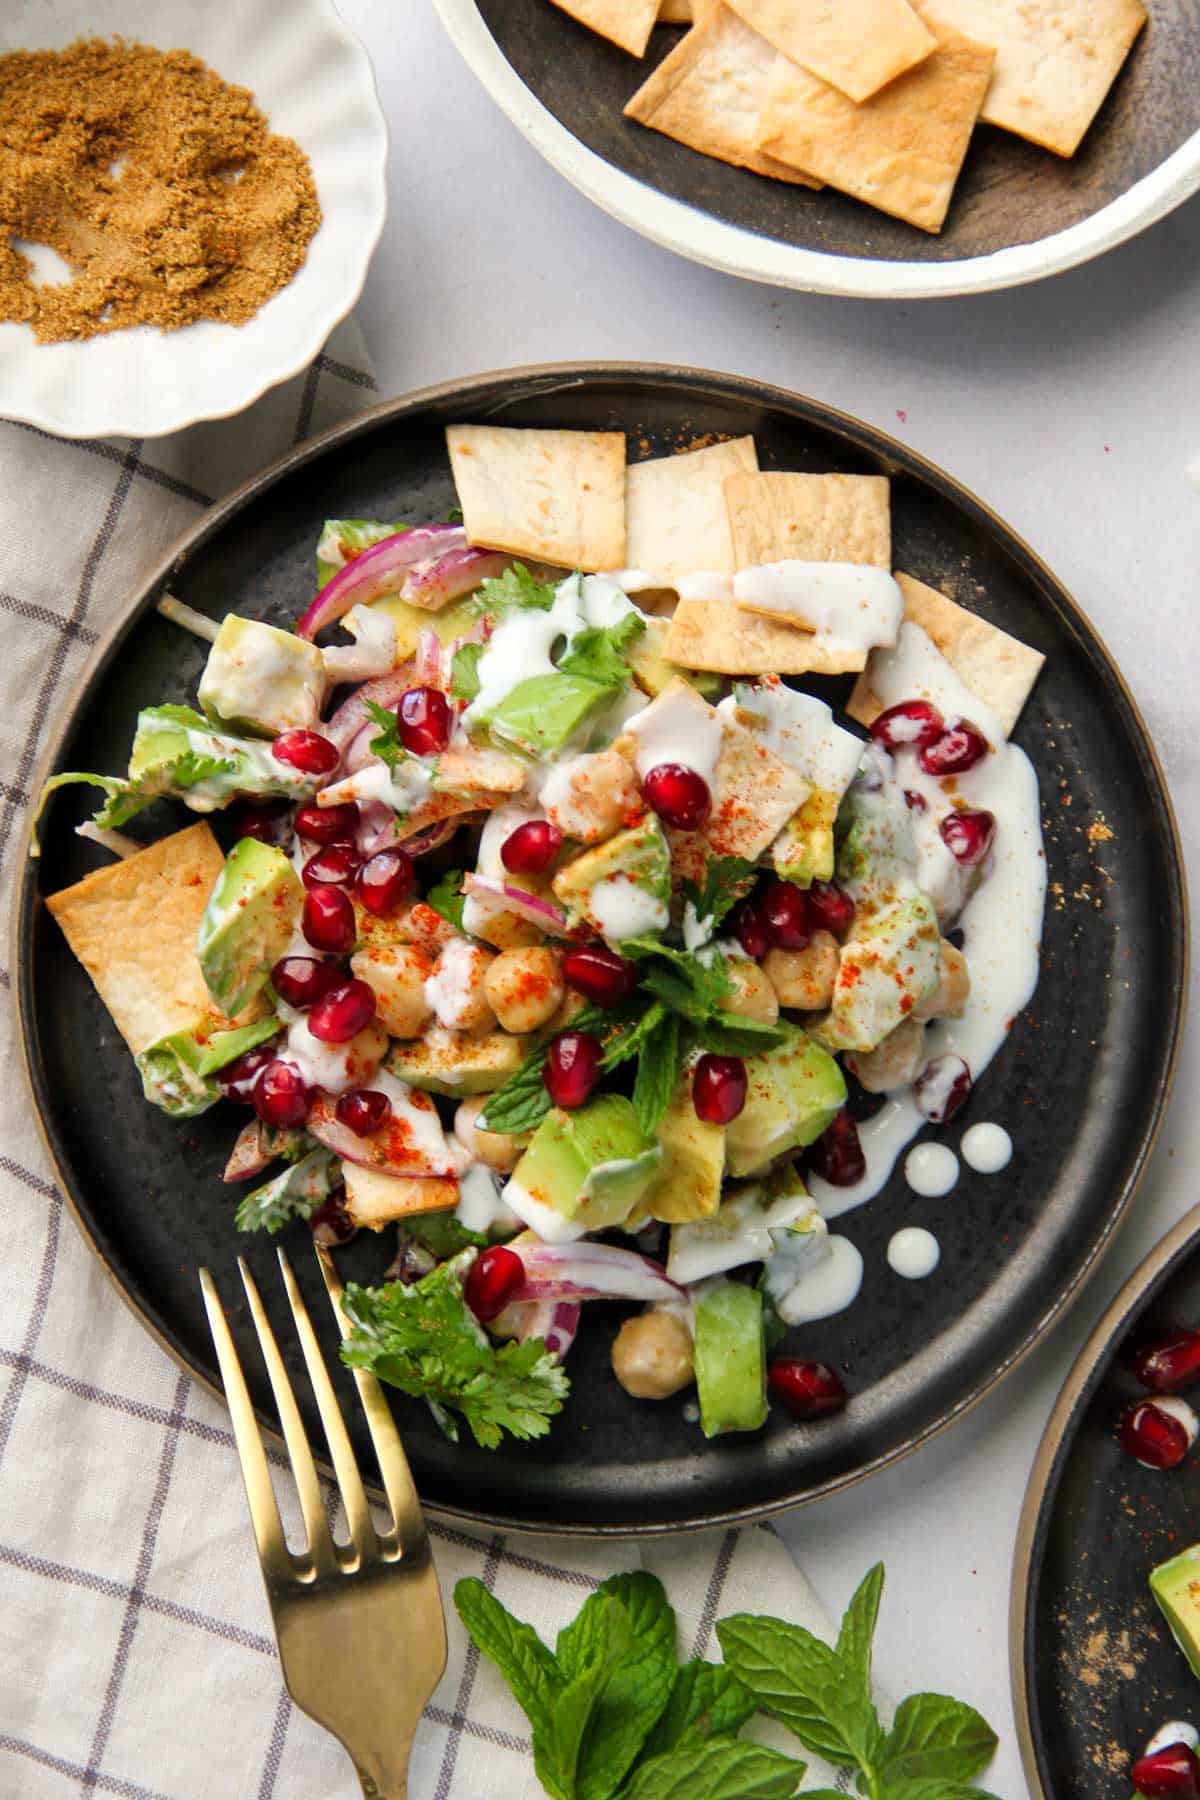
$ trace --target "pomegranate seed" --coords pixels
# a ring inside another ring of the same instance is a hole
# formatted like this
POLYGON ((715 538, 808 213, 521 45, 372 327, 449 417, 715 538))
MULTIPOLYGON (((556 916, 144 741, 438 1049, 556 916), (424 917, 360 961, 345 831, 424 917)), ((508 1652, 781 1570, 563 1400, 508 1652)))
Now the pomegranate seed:
POLYGON ((1200 1379, 1200 1331, 1181 1330, 1137 1346, 1130 1360, 1133 1372, 1142 1385, 1159 1392, 1172 1393, 1192 1385, 1200 1379))
POLYGON ((314 731, 303 729, 295 729, 283 732, 273 742, 272 753, 276 760, 309 775, 327 775, 336 768, 340 760, 340 752, 329 739, 314 731))
POLYGON ((277 994, 289 1005, 298 1009, 307 1009, 342 982, 342 973, 336 966, 318 959, 301 956, 288 956, 279 960, 272 969, 270 980, 277 994))
POLYGON ((699 1118, 706 1122, 719 1125, 727 1124, 740 1114, 745 1105, 747 1093, 747 1076, 744 1062, 740 1057, 705 1054, 700 1057, 694 1072, 692 1088, 694 1110, 699 1118))
POLYGON ((945 722, 939 710, 927 701, 915 699, 901 702, 880 713, 870 728, 871 737, 891 753, 903 749, 923 749, 941 737, 945 730, 945 722))
POLYGON ((515 1251, 503 1246, 493 1246, 482 1251, 468 1271, 463 1288, 463 1296, 469 1308, 481 1322, 488 1322, 498 1315, 524 1283, 525 1271, 521 1258, 515 1251))
POLYGON ((906 804, 909 810, 919 815, 924 814, 927 810, 927 800, 916 790, 905 789, 903 791, 906 804))
POLYGON ((253 1105, 253 1087, 262 1070, 275 1060, 275 1045, 264 1045, 248 1051, 217 1072, 215 1079, 227 1098, 238 1104, 253 1105))
POLYGON ((549 1046, 543 1073, 544 1083, 554 1105, 564 1109, 573 1109, 582 1105, 592 1091, 601 1073, 602 1048, 597 1039, 586 1033, 566 1031, 553 1038, 549 1046))
POLYGON ((835 884, 814 880, 808 890, 808 912, 815 928, 823 928, 839 938, 845 935, 855 918, 856 908, 853 899, 841 888, 835 884))
POLYGON ((766 924, 756 905, 748 900, 743 902, 734 910, 731 920, 732 930, 747 955, 755 959, 761 958, 770 947, 771 941, 766 924))
POLYGON ((840 1411, 848 1400, 847 1390, 838 1375, 822 1362, 780 1358, 772 1362, 768 1371, 768 1388, 772 1396, 780 1400, 796 1420, 810 1420, 840 1411))
POLYGON ((294 822, 296 832, 305 839, 320 844, 352 841, 360 820, 359 807, 353 800, 324 808, 309 803, 298 809, 294 822))
POLYGON ((547 820, 534 820, 517 827, 504 842, 500 851, 501 860, 505 868, 514 873, 543 873, 553 865, 563 842, 563 832, 547 820))
POLYGON ((290 805, 285 801, 256 803, 243 803, 233 811, 234 829, 238 837, 249 837, 277 846, 285 844, 291 834, 290 805))
POLYGON ((789 881, 775 880, 768 885, 757 904, 771 945, 787 949, 803 949, 809 943, 812 933, 807 896, 804 889, 789 881))
POLYGON ((613 1007, 628 999, 636 987, 638 976, 635 963, 606 948, 585 946, 567 951, 562 964, 564 978, 570 985, 594 1003, 603 1007, 613 1007))
POLYGON ((812 1170, 831 1185, 850 1186, 862 1179, 866 1172, 866 1160, 862 1149, 856 1124, 849 1112, 843 1109, 810 1148, 809 1161, 812 1170))
POLYGON ((354 910, 350 900, 342 889, 327 885, 321 885, 309 889, 305 897, 301 921, 303 936, 313 947, 330 953, 347 953, 353 948, 356 938, 356 926, 354 910))
POLYGON ((352 978, 331 990, 316 1002, 309 1014, 308 1025, 313 1036, 327 1043, 346 1043, 364 1030, 375 1019, 376 997, 373 989, 361 979, 352 978))
POLYGON ((1185 1800, 1197 1800, 1200 1795, 1200 1759, 1187 1743, 1181 1741, 1145 1755, 1135 1763, 1131 1771, 1131 1779, 1138 1794, 1154 1800, 1180 1796, 1185 1800))
POLYGON ((970 1069, 962 1057, 948 1053, 933 1059, 926 1065, 914 1082, 912 1091, 914 1103, 925 1118, 936 1124, 944 1123, 956 1115, 969 1098, 972 1085, 970 1069))
POLYGON ((391 1102, 387 1095, 377 1090, 359 1089, 342 1094, 337 1100, 335 1110, 337 1120, 361 1138, 369 1136, 380 1129, 392 1114, 391 1102))
POLYGON ((1119 1423, 1119 1437, 1122 1448, 1139 1462, 1158 1470, 1172 1469, 1182 1462, 1190 1446, 1188 1432, 1179 1420, 1152 1401, 1138 1401, 1125 1410, 1119 1423))
POLYGON ((319 886, 345 886, 352 882, 361 865, 361 857, 353 847, 343 843, 327 844, 316 852, 303 866, 301 873, 303 884, 309 889, 319 886))
POLYGON ((663 763, 650 769, 642 782, 643 793, 650 806, 667 825, 678 830, 691 831, 699 829, 707 820, 712 810, 712 796, 707 783, 698 772, 681 764, 663 763))
POLYGON ((351 1219, 347 1209, 345 1191, 340 1187, 310 1215, 309 1223, 313 1238, 318 1243, 334 1246, 347 1243, 356 1235, 358 1228, 351 1219))
POLYGON ((402 695, 397 709, 398 735, 405 748, 417 755, 432 755, 444 750, 449 742, 452 729, 452 717, 450 705, 445 695, 436 688, 423 686, 409 689, 402 695))
POLYGON ((383 916, 393 912, 406 899, 414 886, 415 876, 411 859, 403 850, 385 849, 376 853, 363 864, 356 878, 355 891, 363 906, 374 915, 383 916))
POLYGON ((977 726, 967 720, 960 719, 942 733, 933 743, 923 746, 918 753, 918 762, 923 771, 933 776, 944 776, 966 772, 977 764, 988 752, 987 740, 977 726))
POLYGON ((958 862, 970 867, 980 863, 990 851, 995 835, 996 822, 993 813, 983 809, 963 809, 948 813, 939 823, 939 834, 958 862))
POLYGON ((295 1127, 304 1123, 308 1113, 310 1096, 300 1071, 294 1064, 276 1057, 262 1070, 254 1084, 253 1105, 259 1117, 267 1124, 281 1129, 295 1127))

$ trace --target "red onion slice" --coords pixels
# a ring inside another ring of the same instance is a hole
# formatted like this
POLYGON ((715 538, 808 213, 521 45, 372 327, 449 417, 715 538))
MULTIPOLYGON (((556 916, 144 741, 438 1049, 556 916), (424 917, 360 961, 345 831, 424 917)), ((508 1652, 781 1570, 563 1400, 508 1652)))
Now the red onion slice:
POLYGON ((263 1172, 277 1157, 277 1153, 268 1149, 264 1141, 264 1135, 260 1121, 254 1119, 244 1126, 237 1139, 222 1176, 223 1183, 231 1183, 243 1181, 263 1172))
POLYGON ((414 668, 414 685, 442 687, 444 683, 442 646, 436 632, 429 628, 419 631, 416 644, 414 668))
POLYGON ((581 1316, 581 1307, 577 1302, 563 1301, 510 1303, 492 1324, 492 1329, 500 1335, 522 1342, 539 1337, 544 1340, 547 1352, 561 1362, 574 1342, 581 1316))
POLYGON ((582 1240, 558 1245, 532 1241, 528 1236, 522 1236, 518 1251, 525 1269, 525 1281, 513 1296, 513 1305, 531 1301, 617 1299, 650 1302, 685 1301, 686 1291, 669 1279, 661 1265, 635 1252, 609 1245, 582 1240))
POLYGON ((404 573, 417 564, 466 547, 465 529, 456 525, 431 525, 398 533, 359 553, 322 589, 297 623, 297 636, 310 641, 323 629, 337 621, 355 604, 366 604, 401 588, 404 573))
POLYGON ((486 909, 493 912, 510 911, 538 926, 548 933, 564 937, 573 935, 565 914, 559 907, 527 891, 491 877, 470 873, 464 877, 463 888, 482 902, 486 909))
POLYGON ((484 580, 500 576, 513 562, 510 554, 472 548, 457 548, 416 565, 407 573, 401 593, 404 600, 429 609, 437 609, 476 590, 484 580))
MULTIPOLYGON (((336 1118, 336 1099, 322 1094, 312 1102, 305 1128, 319 1142, 343 1160, 386 1174, 421 1178, 456 1177, 458 1172, 455 1156, 450 1147, 427 1151, 415 1143, 411 1125, 395 1113, 381 1129, 367 1137, 358 1136, 336 1118)), ((407 1096, 407 1105, 430 1113, 434 1122, 438 1118, 433 1104, 424 1093, 414 1092, 407 1096)))

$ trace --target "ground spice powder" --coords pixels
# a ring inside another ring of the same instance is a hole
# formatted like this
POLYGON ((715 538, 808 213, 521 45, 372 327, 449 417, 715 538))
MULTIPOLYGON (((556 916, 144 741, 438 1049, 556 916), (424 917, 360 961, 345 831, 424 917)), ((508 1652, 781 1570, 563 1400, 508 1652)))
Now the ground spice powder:
POLYGON ((196 57, 180 49, 165 52, 127 40, 81 40, 62 51, 22 51, 0 56, 0 319, 29 323, 41 343, 75 339, 146 323, 170 330, 204 319, 241 325, 294 276, 322 219, 310 163, 295 141, 273 134, 249 90, 228 84, 196 57), (71 265, 73 278, 59 283, 35 282, 32 260, 14 246, 17 239, 49 245, 71 265))

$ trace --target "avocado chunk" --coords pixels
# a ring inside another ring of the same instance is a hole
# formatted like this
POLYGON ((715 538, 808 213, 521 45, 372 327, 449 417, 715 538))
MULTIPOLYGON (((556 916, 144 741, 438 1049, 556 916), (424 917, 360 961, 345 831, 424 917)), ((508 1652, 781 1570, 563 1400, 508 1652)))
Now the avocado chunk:
POLYGON ((671 865, 668 844, 656 814, 647 814, 641 821, 580 855, 558 872, 552 884, 555 895, 568 910, 573 924, 584 920, 612 941, 661 930, 668 922, 671 891, 671 865))
POLYGON ((700 1120, 693 1104, 690 1079, 683 1079, 656 1131, 663 1158, 642 1203, 649 1216, 668 1223, 705 1219, 719 1208, 725 1160, 725 1126, 700 1120))
POLYGON ((767 1414, 765 1352, 762 1296, 755 1288, 722 1280, 702 1293, 696 1302, 694 1360, 702 1429, 709 1438, 728 1432, 757 1430, 765 1421, 767 1414))
POLYGON ((112 823, 121 823, 161 794, 177 794, 195 812, 209 812, 225 806, 236 796, 280 797, 295 801, 308 799, 315 790, 317 779, 275 759, 270 745, 260 740, 217 731, 209 719, 189 708, 168 704, 140 711, 131 752, 123 815, 112 823))
POLYGON ((134 1058, 143 1082, 144 1098, 176 1117, 191 1117, 205 1111, 220 1098, 220 1087, 210 1078, 230 1062, 276 1035, 281 1027, 273 1015, 243 1026, 206 1033, 200 1028, 170 1034, 149 1045, 134 1058))
POLYGON ((1193 1545, 1152 1570, 1149 1579, 1150 1589, 1194 1675, 1200 1678, 1200 1545, 1193 1545))
POLYGON ((265 985, 274 963, 284 954, 299 918, 304 889, 288 857, 278 848, 251 838, 242 838, 228 856, 205 909, 197 937, 197 954, 207 986, 216 1004, 230 1017, 241 1011, 265 985))
POLYGON ((395 1043, 387 1059, 387 1069, 409 1085, 428 1092, 459 1097, 493 1091, 520 1067, 525 1055, 522 1038, 498 1031, 482 1037, 454 1033, 438 1034, 436 1041, 417 1040, 395 1043))
POLYGON ((744 1110, 726 1127, 726 1147, 729 1173, 737 1178, 755 1173, 786 1152, 813 1142, 823 1132, 847 1099, 843 1073, 829 1052, 797 1028, 777 1048, 746 1060, 748 1091, 744 1110))
POLYGON ((642 690, 653 698, 662 692, 674 681, 681 679, 690 684, 705 698, 716 699, 720 693, 723 678, 713 672, 690 671, 671 661, 665 654, 665 643, 670 631, 670 619, 651 616, 645 619, 645 629, 625 649, 624 653, 635 681, 642 690))
POLYGON ((619 1095, 606 1095, 591 1100, 572 1112, 555 1108, 540 1122, 505 1191, 505 1200, 522 1217, 521 1197, 529 1198, 536 1208, 549 1208, 584 1231, 602 1230, 623 1223, 641 1200, 658 1169, 663 1154, 658 1144, 642 1132, 631 1101, 619 1095))
POLYGON ((443 644, 468 636, 478 622, 477 614, 470 600, 456 601, 437 611, 420 608, 395 596, 389 596, 373 603, 372 609, 385 613, 392 619, 396 629, 396 659, 399 664, 416 654, 418 633, 432 630, 443 644))
POLYGON ((224 620, 210 651, 197 692, 201 708, 209 718, 233 728, 271 737, 291 728, 312 728, 318 723, 325 686, 323 655, 314 645, 269 624, 229 614, 224 620))
POLYGON ((881 908, 860 910, 848 939, 842 945, 830 1012, 813 1031, 819 1042, 830 1050, 872 1051, 937 987, 940 968, 940 928, 931 899, 909 882, 909 890, 881 908))
POLYGON ((513 747, 533 757, 544 757, 559 750, 592 714, 612 701, 613 689, 582 675, 557 670, 531 676, 517 683, 480 723, 485 723, 492 738, 503 747, 513 747))
POLYGON ((843 800, 838 817, 837 877, 860 906, 888 903, 899 889, 913 886, 919 859, 910 811, 896 783, 885 781, 876 786, 869 785, 877 776, 864 761, 864 774, 854 781, 843 800))
POLYGON ((807 887, 815 880, 828 881, 832 879, 835 867, 835 849, 834 828, 840 801, 831 790, 815 789, 783 829, 771 847, 771 858, 779 877, 807 887))

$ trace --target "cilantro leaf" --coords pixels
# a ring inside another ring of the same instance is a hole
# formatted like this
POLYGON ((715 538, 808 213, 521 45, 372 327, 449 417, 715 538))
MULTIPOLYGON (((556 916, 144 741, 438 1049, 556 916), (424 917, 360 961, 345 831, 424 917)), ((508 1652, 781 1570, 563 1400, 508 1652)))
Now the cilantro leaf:
POLYGON ((468 1229, 460 1224, 452 1211, 408 1215, 402 1222, 400 1229, 401 1238, 414 1241, 429 1251, 440 1263, 470 1247, 483 1248, 489 1242, 486 1235, 468 1229))
POLYGON ((991 1759, 999 1739, 979 1713, 969 1705, 941 1695, 927 1693, 910 1696, 899 1705, 879 1759, 885 1794, 890 1795, 898 1781, 925 1778, 966 1782, 978 1775, 991 1759))
POLYGON ((578 675, 613 689, 623 687, 630 677, 630 669, 622 653, 625 647, 645 629, 645 621, 637 611, 631 611, 615 625, 607 627, 589 627, 573 635, 567 649, 558 662, 560 672, 578 675))
POLYGON ((424 897, 424 903, 454 926, 459 932, 464 931, 463 916, 465 896, 460 892, 465 873, 460 869, 446 871, 424 897))
POLYGON ((354 1329, 340 1350, 349 1366, 365 1368, 404 1392, 461 1412, 480 1446, 495 1449, 505 1431, 520 1439, 544 1436, 569 1391, 569 1379, 539 1338, 494 1345, 480 1328, 462 1299, 463 1279, 475 1256, 470 1250, 444 1263, 411 1287, 395 1283, 379 1289, 348 1284, 342 1306, 354 1329))
POLYGON ((560 1633, 556 1645, 556 1659, 568 1680, 579 1669, 592 1626, 595 1607, 620 1601, 630 1627, 630 1649, 600 1691, 580 1749, 577 1778, 578 1800, 606 1800, 618 1790, 670 1695, 676 1671, 676 1620, 660 1580, 645 1570, 609 1577, 583 1605, 575 1620, 560 1633))
POLYGON ((318 1147, 287 1167, 277 1176, 245 1196, 239 1204, 235 1219, 236 1227, 242 1231, 264 1230, 275 1234, 294 1218, 307 1219, 341 1179, 340 1164, 326 1149, 318 1147))
POLYGON ((459 646, 454 653, 451 666, 451 693, 458 701, 471 702, 479 693, 481 684, 478 672, 478 664, 485 647, 478 643, 467 643, 459 646))
POLYGON ((694 1658, 677 1670, 668 1703, 644 1746, 643 1755, 647 1757, 661 1755, 670 1750, 736 1734, 744 1723, 758 1710, 756 1700, 731 1670, 721 1665, 694 1658))
POLYGON ((364 703, 368 715, 380 728, 380 734, 370 740, 369 749, 392 769, 408 754, 398 736, 398 715, 374 701, 368 700, 364 703))
POLYGON ((756 1744, 719 1740, 674 1750, 640 1764, 629 1783, 621 1791, 620 1800, 792 1800, 806 1765, 781 1753, 756 1744))
POLYGON ((682 884, 682 898, 692 906, 696 919, 711 922, 710 935, 748 891, 757 877, 757 864, 735 855, 715 857, 705 864, 703 887, 688 877, 682 884))
POLYGON ((646 1136, 653 1136, 670 1106, 679 1082, 681 1028, 679 1017, 673 1013, 665 1013, 654 1029, 647 1037, 640 1051, 632 1098, 639 1125, 646 1136))
POLYGON ((487 613, 501 613, 517 609, 551 610, 555 600, 555 589, 552 585, 538 581, 523 562, 515 561, 500 576, 484 580, 471 602, 476 611, 487 613))

